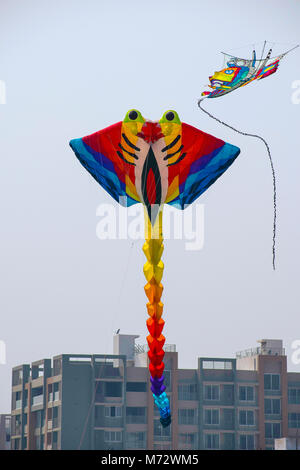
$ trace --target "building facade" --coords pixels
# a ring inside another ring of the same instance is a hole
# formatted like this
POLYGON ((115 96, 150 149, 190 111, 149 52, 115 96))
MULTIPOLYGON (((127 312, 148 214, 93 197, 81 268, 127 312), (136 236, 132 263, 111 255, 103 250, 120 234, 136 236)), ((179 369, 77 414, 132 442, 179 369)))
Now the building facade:
POLYGON ((165 367, 166 391, 170 400, 172 412, 172 425, 166 428, 162 428, 149 386, 148 358, 146 348, 135 345, 136 335, 114 335, 114 355, 61 355, 20 366, 14 368, 12 376, 12 404, 11 449, 149 449, 159 450, 180 449, 184 450, 211 449, 274 449, 275 438, 296 436, 300 425, 300 373, 287 373, 287 359, 280 340, 261 340, 259 347, 237 353, 236 358, 199 358, 197 369, 178 369, 178 355, 174 345, 165 345, 165 367))
POLYGON ((286 438, 281 438, 275 439, 275 450, 300 450, 300 440, 298 436, 294 437, 286 438))
POLYGON ((0 414, 0 450, 10 450, 10 446, 11 446, 10 442, 11 428, 11 418, 10 414, 0 414))

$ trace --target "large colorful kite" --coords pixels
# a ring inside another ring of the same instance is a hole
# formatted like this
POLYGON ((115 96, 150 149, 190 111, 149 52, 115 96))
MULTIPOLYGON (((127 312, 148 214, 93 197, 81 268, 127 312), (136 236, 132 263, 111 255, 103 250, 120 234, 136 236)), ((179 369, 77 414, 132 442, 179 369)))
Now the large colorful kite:
POLYGON ((155 402, 159 409, 162 427, 170 426, 171 420, 170 406, 164 383, 164 349, 165 337, 161 334, 165 323, 162 318, 163 306, 161 299, 163 288, 161 282, 164 266, 161 258, 163 250, 162 212, 164 204, 169 204, 183 210, 194 201, 222 175, 240 153, 240 149, 180 121, 178 114, 174 110, 166 111, 160 120, 155 122, 145 120, 139 111, 132 109, 126 115, 124 120, 83 138, 71 140, 70 145, 80 162, 104 189, 117 201, 128 206, 141 202, 145 209, 145 243, 143 248, 147 261, 144 266, 144 274, 146 278, 145 292, 149 301, 147 307, 149 317, 146 323, 149 333, 147 338, 151 388, 155 402))

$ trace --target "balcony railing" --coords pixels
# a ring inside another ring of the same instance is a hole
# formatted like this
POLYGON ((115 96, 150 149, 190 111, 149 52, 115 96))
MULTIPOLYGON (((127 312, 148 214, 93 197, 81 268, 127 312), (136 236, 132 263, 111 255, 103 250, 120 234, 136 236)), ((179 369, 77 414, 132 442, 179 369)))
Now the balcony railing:
POLYGON ((17 410, 22 408, 22 400, 20 399, 21 400, 16 400, 16 402, 15 409, 17 410))
POLYGON ((54 429, 59 427, 59 419, 60 418, 56 417, 54 418, 53 419, 53 427, 54 429))
POLYGON ((126 423, 129 424, 146 424, 146 416, 132 416, 128 415, 130 416, 126 416, 126 423))
POLYGON ((265 420, 270 421, 277 421, 282 420, 282 415, 280 414, 269 414, 265 413, 264 416, 265 416, 265 420))
POLYGON ((146 449, 146 442, 144 441, 137 441, 139 442, 133 441, 126 441, 126 445, 125 443, 126 449, 132 450, 137 449, 146 449))
POLYGON ((43 395, 36 395, 38 396, 34 396, 32 399, 32 405, 35 406, 33 405, 38 405, 43 404, 43 395))
MULTIPOLYGON (((149 347, 147 344, 143 345, 136 344, 134 347, 134 353, 137 354, 144 353, 149 351, 149 347)), ((176 345, 174 344, 165 344, 164 347, 164 351, 167 352, 176 352, 176 345)))
POLYGON ((170 435, 168 436, 163 436, 154 434, 154 442, 167 441, 171 441, 172 439, 170 435))
POLYGON ((269 348, 255 347, 257 348, 252 348, 237 352, 236 354, 236 358, 239 359, 247 357, 255 356, 260 355, 281 356, 285 356, 285 349, 283 348, 269 348))

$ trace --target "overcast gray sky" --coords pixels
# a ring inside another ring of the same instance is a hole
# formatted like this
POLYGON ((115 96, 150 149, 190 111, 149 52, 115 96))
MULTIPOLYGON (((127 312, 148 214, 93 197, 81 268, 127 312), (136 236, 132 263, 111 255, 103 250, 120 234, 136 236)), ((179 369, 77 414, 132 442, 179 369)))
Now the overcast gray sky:
MULTIPOLYGON (((300 79, 299 48, 283 61, 277 74, 221 98, 206 102, 206 109, 246 132, 260 133, 270 143, 278 180, 278 222, 277 271, 273 273, 271 262, 272 212, 272 178, 265 148, 260 141, 238 135, 213 121, 197 109, 196 101, 212 73, 222 67, 221 49, 239 54, 240 50, 251 52, 251 44, 268 40, 275 43, 275 53, 299 43, 300 6, 298 1, 184 1, 73 1, 11 1, 0 3, 0 79, 6 82, 7 104, 0 105, 1 277, 1 311, 0 340, 5 341, 7 349, 7 365, 0 365, 0 412, 10 411, 11 367, 61 353, 112 353, 112 332, 119 327, 122 333, 140 334, 140 344, 145 343, 147 314, 145 306, 142 241, 119 240, 101 241, 96 237, 97 206, 112 201, 78 162, 68 145, 70 139, 86 135, 123 119, 128 109, 137 107, 146 118, 157 120, 168 109, 176 109, 181 120, 242 148, 236 163, 198 200, 205 205, 205 242, 202 251, 185 251, 185 241, 170 240, 165 242, 164 304, 165 334, 168 343, 177 344, 180 367, 195 368, 199 356, 233 356, 237 350, 254 346, 259 338, 282 338, 290 356, 292 340, 300 339, 299 316, 299 121, 300 105, 292 104, 293 82, 300 79)), ((300 370, 300 366, 289 361, 289 370, 300 370)))

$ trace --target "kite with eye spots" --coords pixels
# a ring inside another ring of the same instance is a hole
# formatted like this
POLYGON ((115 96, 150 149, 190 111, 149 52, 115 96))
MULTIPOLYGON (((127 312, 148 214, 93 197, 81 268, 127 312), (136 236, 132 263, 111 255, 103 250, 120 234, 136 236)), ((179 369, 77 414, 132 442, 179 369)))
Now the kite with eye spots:
POLYGON ((160 410, 161 423, 164 427, 169 425, 171 421, 170 405, 165 391, 164 378, 163 347, 165 339, 162 333, 165 321, 161 318, 163 309, 161 298, 163 288, 161 282, 164 267, 161 257, 163 251, 162 212, 164 204, 169 204, 183 210, 195 200, 218 179, 233 162, 240 152, 239 148, 214 137, 180 121, 178 114, 172 110, 166 111, 159 121, 146 120, 139 111, 132 109, 126 115, 124 120, 85 137, 71 140, 70 145, 80 162, 104 189, 117 201, 128 206, 141 202, 145 208, 145 243, 143 247, 147 260, 144 266, 144 273, 147 280, 145 291, 149 301, 147 305, 148 315, 147 326, 149 333, 147 340, 149 347, 149 367, 151 378, 151 388, 155 402, 160 410))

